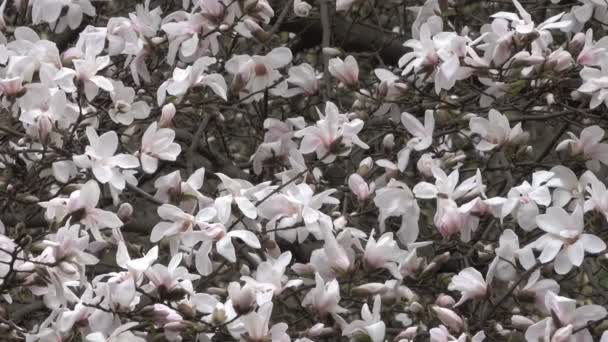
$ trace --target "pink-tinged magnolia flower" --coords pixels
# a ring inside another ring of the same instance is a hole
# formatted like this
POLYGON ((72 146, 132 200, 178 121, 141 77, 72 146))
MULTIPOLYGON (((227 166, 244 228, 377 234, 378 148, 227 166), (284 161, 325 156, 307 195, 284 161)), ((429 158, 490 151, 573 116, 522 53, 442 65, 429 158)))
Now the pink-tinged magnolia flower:
POLYGON ((581 154, 587 161, 586 166, 591 170, 595 171, 599 170, 600 164, 608 165, 608 144, 601 142, 606 132, 599 126, 593 125, 584 128, 581 132, 579 138, 571 132, 567 132, 571 139, 565 139, 557 145, 556 150, 559 151, 569 148, 571 155, 575 156, 581 154))
MULTIPOLYGON (((560 286, 555 280, 551 279, 541 279, 541 273, 538 269, 532 273, 528 279, 527 283, 516 290, 518 295, 524 298, 534 298, 535 306, 540 310, 544 312, 548 312, 548 309, 545 304, 545 297, 547 292, 550 291, 555 293, 559 293, 560 286)), ((499 274, 500 270, 496 273, 499 274)))
POLYGON ((398 279, 402 276, 399 270, 398 264, 404 255, 404 251, 400 249, 397 243, 393 238, 393 233, 391 232, 385 233, 376 241, 373 235, 373 231, 372 231, 367 242, 364 253, 363 258, 366 266, 369 270, 373 270, 381 268, 387 269, 394 277, 398 279))
POLYGON ((175 310, 163 304, 157 303, 150 307, 143 308, 151 311, 152 318, 155 324, 162 327, 166 341, 177 342, 182 341, 182 339, 179 335, 180 331, 185 327, 182 316, 175 310))
POLYGON ((167 61, 169 65, 174 65, 178 52, 183 59, 188 60, 197 55, 198 50, 210 50, 212 54, 216 54, 219 48, 217 39, 220 33, 212 31, 202 13, 190 13, 183 11, 176 11, 165 17, 161 28, 167 35, 169 42, 169 47, 167 55, 167 61))
POLYGON ((144 101, 138 101, 134 102, 135 98, 135 91, 133 88, 125 86, 121 81, 114 81, 113 84, 114 91, 110 95, 114 106, 107 111, 112 121, 129 126, 135 119, 139 120, 147 118, 150 113, 150 106, 144 101))
POLYGON ((464 242, 470 241, 472 232, 477 229, 479 222, 479 217, 471 213, 471 208, 464 206, 459 207, 455 201, 451 199, 437 198, 437 210, 434 216, 434 223, 441 235, 447 238, 460 233, 461 240, 464 242))
POLYGON ((341 58, 337 57, 329 60, 328 70, 332 76, 336 78, 345 86, 351 88, 356 88, 358 84, 359 72, 359 68, 357 62, 354 57, 349 55, 345 58, 344 62, 341 58))
POLYGON ((442 32, 443 28, 443 24, 441 20, 436 21, 428 21, 421 25, 419 39, 413 38, 405 42, 404 45, 414 50, 407 53, 400 58, 399 63, 399 67, 404 68, 402 75, 409 75, 413 70, 417 72, 427 70, 432 74, 436 93, 438 93, 443 89, 451 89, 457 80, 468 77, 470 73, 466 68, 462 68, 460 64, 460 59, 465 57, 467 49, 467 45, 475 44, 467 36, 460 36, 454 32, 442 32))
POLYGON ((46 239, 42 241, 41 246, 45 248, 40 255, 35 258, 37 262, 49 264, 57 264, 56 269, 63 279, 78 279, 86 284, 85 266, 97 264, 99 261, 95 256, 85 251, 89 246, 89 234, 81 229, 79 225, 72 226, 65 226, 59 229, 56 234, 47 235, 46 239))
POLYGON ((511 128, 507 117, 494 109, 490 109, 487 119, 475 116, 470 119, 469 125, 472 132, 479 135, 481 139, 477 144, 476 147, 479 151, 485 152, 490 151, 497 147, 500 147, 506 144, 515 144, 527 138, 527 134, 522 130, 521 123, 518 123, 515 127, 511 128))
POLYGON ((606 249, 606 243, 595 235, 583 233, 584 228, 583 209, 581 206, 576 206, 574 212, 570 215, 563 209, 559 207, 551 207, 547 209, 546 213, 536 217, 536 221, 539 227, 547 233, 545 234, 531 244, 531 248, 543 251, 539 257, 539 262, 546 263, 554 260, 554 269, 559 274, 565 274, 569 272, 573 266, 580 266, 584 259, 585 252, 594 254, 599 253, 606 249))
POLYGON ((87 100, 92 101, 97 95, 100 88, 110 93, 114 90, 112 82, 107 77, 96 75, 102 70, 110 65, 110 56, 102 56, 98 57, 89 54, 83 59, 77 59, 73 60, 74 70, 67 68, 62 68, 53 79, 60 87, 67 92, 72 93, 78 89, 74 82, 74 78, 84 84, 84 90, 87 100))
POLYGON ((427 177, 432 177, 433 173, 432 172, 433 168, 442 168, 444 163, 440 158, 435 158, 432 153, 423 153, 418 160, 417 164, 417 168, 420 173, 427 177))
MULTIPOLYGON (((553 205, 556 206, 563 207, 570 203, 569 208, 573 208, 574 205, 581 205, 585 200, 584 195, 587 185, 593 183, 593 179, 597 179, 592 171, 586 171, 579 179, 571 169, 561 165, 557 165, 550 170, 555 176, 547 182, 547 185, 553 189, 552 200, 553 205)), ((584 208, 586 212, 589 208, 584 208)))
POLYGON ((572 341, 589 342, 593 342, 593 338, 586 326, 588 322, 601 320, 605 318, 607 314, 606 309, 599 305, 587 305, 576 308, 576 300, 560 296, 550 291, 546 293, 545 300, 546 306, 551 313, 551 317, 548 317, 528 327, 525 334, 526 341, 535 342, 547 341, 564 342, 572 341))
POLYGON ((283 121, 273 118, 264 119, 264 129, 268 131, 264 134, 264 141, 258 147, 252 161, 254 172, 258 175, 262 173, 264 166, 264 162, 270 159, 274 162, 280 161, 284 161, 289 158, 290 152, 297 149, 297 143, 292 140, 294 133, 294 129, 300 129, 306 126, 303 116, 294 118, 289 118, 283 121))
POLYGON ((274 49, 264 56, 260 56, 236 55, 226 62, 225 69, 234 76, 233 85, 238 91, 241 99, 247 97, 249 101, 256 101, 264 98, 264 89, 270 89, 271 94, 280 95, 285 91, 287 86, 285 82, 280 82, 282 75, 277 69, 281 68, 290 63, 293 57, 290 49, 285 47, 280 47, 274 49), (274 87, 280 85, 277 89, 274 87))
POLYGON ((402 220, 400 228, 396 234, 402 244, 407 244, 412 243, 417 240, 419 232, 418 222, 420 214, 420 210, 412 192, 406 184, 395 180, 392 178, 386 186, 376 191, 376 195, 374 199, 374 203, 379 209, 379 227, 381 232, 385 231, 386 220, 390 217, 400 216, 402 220))
POLYGON ((103 228, 119 228, 124 223, 112 212, 96 208, 100 197, 100 188, 96 181, 90 180, 79 189, 71 193, 69 199, 61 198, 55 198, 47 202, 40 202, 39 205, 46 209, 46 215, 47 219, 54 219, 60 222, 68 214, 72 215, 72 221, 78 221, 91 229, 91 231, 96 240, 103 241, 98 229, 103 228))
POLYGON ((362 334, 367 335, 372 342, 385 342, 386 326, 381 316, 381 295, 375 295, 372 309, 371 311, 367 303, 363 304, 361 311, 361 316, 362 320, 355 320, 346 325, 342 329, 342 336, 348 336, 353 337, 362 334))
POLYGON ((315 126, 309 126, 296 132, 294 136, 302 139, 300 149, 303 154, 308 154, 316 151, 317 158, 321 159, 325 163, 330 163, 334 161, 337 156, 344 156, 350 153, 353 144, 365 149, 370 148, 357 135, 363 128, 364 122, 359 119, 349 120, 347 114, 340 113, 338 108, 334 103, 327 101, 325 108, 325 116, 317 108, 317 112, 320 118, 317 122, 315 126))
POLYGON ((62 90, 56 89, 52 89, 42 84, 30 84, 26 86, 27 92, 17 100, 21 109, 19 119, 23 124, 27 133, 43 142, 48 138, 55 125, 65 129, 77 119, 72 116, 73 112, 70 107, 65 94, 62 90))
POLYGON ((126 181, 119 169, 129 169, 139 167, 139 161, 135 156, 128 154, 115 154, 118 147, 118 137, 115 131, 108 131, 99 137, 93 127, 87 125, 86 132, 90 145, 86 146, 84 155, 74 155, 73 160, 78 167, 92 170, 93 174, 98 181, 103 184, 109 183, 114 187, 121 190, 125 188, 126 181))
POLYGON ((275 324, 269 329, 270 318, 272 313, 273 303, 267 303, 259 308, 257 312, 252 312, 248 314, 241 319, 244 325, 245 333, 241 335, 239 341, 244 342, 264 342, 262 341, 290 342, 291 340, 289 336, 286 332, 289 326, 285 323, 281 323, 275 324))
POLYGON ((513 42, 514 37, 521 38, 532 37, 532 51, 544 51, 553 40, 550 30, 555 29, 566 29, 571 25, 571 21, 560 21, 564 13, 560 13, 549 18, 537 26, 533 22, 532 17, 517 0, 512 0, 519 14, 509 12, 498 12, 491 16, 494 20, 491 25, 492 30, 492 34, 484 39, 488 44, 486 51, 491 53, 492 58, 496 63, 501 64, 508 58, 514 45, 513 42))
MULTIPOLYGON (((324 242, 323 247, 314 251, 310 258, 310 263, 316 272, 320 273, 325 279, 333 279, 339 275, 344 274, 350 271, 354 265, 355 259, 355 254, 353 245, 359 242, 352 235, 349 230, 344 230, 337 235, 339 236, 334 236, 332 222, 328 216, 323 214, 319 221, 322 238, 324 242)), ((359 249, 363 249, 359 244, 359 249)))
POLYGON ((423 126, 418 119, 409 113, 405 112, 401 113, 401 121, 407 130, 413 137, 408 141, 407 146, 417 151, 421 151, 426 149, 431 146, 432 142, 435 122, 432 109, 425 112, 424 122, 423 126))
POLYGON ((247 283, 242 288, 239 282, 231 282, 227 288, 228 296, 232 303, 233 308, 237 314, 245 314, 252 310, 255 304, 255 289, 247 283))
POLYGON ((275 295, 279 295, 287 288, 296 287, 302 284, 302 280, 289 280, 285 274, 286 268, 291 261, 292 256, 290 251, 282 253, 276 260, 268 255, 268 260, 259 264, 255 273, 254 278, 250 276, 242 276, 241 279, 252 286, 256 289, 256 303, 260 306, 272 301, 272 300, 275 295))
POLYGON ((200 276, 189 273, 187 268, 178 265, 181 263, 183 255, 180 253, 176 253, 171 259, 168 265, 154 264, 143 272, 150 282, 141 288, 147 293, 157 292, 162 297, 170 297, 173 295, 181 295, 194 293, 192 281, 200 278, 200 276))
MULTIPOLYGON (((194 216, 183 211, 179 208, 170 204, 164 204, 158 207, 157 212, 162 220, 153 227, 150 236, 150 241, 155 243, 166 237, 170 238, 170 244, 171 254, 174 255, 178 252, 178 244, 182 234, 192 230, 196 222, 194 216)), ((196 216, 202 218, 208 216, 214 216, 216 212, 212 209, 209 209, 213 211, 210 215, 208 210, 203 210, 196 216)))
POLYGON ((499 239, 499 245, 495 250, 496 256, 489 267, 489 270, 493 270, 495 277, 503 281, 508 281, 515 280, 516 274, 517 273, 516 264, 517 260, 527 270, 534 266, 536 260, 531 248, 529 247, 520 248, 519 238, 515 232, 510 229, 504 230, 499 239))
MULTIPOLYGON (((218 253, 232 263, 236 263, 236 252, 232 240, 234 238, 240 240, 253 249, 257 249, 261 248, 261 244, 255 234, 249 230, 234 229, 228 232, 223 224, 219 223, 214 223, 210 224, 205 222, 202 217, 204 212, 212 208, 208 208, 201 211, 197 216, 197 223, 201 230, 194 231, 186 233, 183 239, 187 240, 186 245, 193 246, 200 241, 209 241, 214 242, 218 253)), ((201 258, 208 258, 208 254, 201 254, 202 250, 196 254, 197 264, 203 263, 207 263, 207 260, 197 260, 201 258)), ((207 218, 212 217, 209 214, 207 218)))
POLYGON ((532 180, 531 184, 525 181, 520 185, 508 191, 507 199, 499 198, 494 198, 492 203, 502 206, 500 215, 501 220, 508 215, 515 212, 519 226, 526 231, 530 231, 536 227, 536 218, 539 213, 538 205, 547 206, 551 203, 552 198, 548 186, 548 181, 555 175, 551 172, 547 171, 537 171, 532 174, 532 180))
POLYGON ((606 55, 608 47, 608 38, 604 37, 594 44, 593 39, 593 29, 589 28, 585 34, 578 32, 572 40, 573 42, 578 35, 578 37, 582 36, 584 40, 584 44, 576 59, 576 63, 586 66, 601 66, 603 59, 606 55))
POLYGON ((375 186, 374 181, 368 184, 358 173, 354 173, 349 176, 348 183, 350 189, 352 193, 356 196, 359 201, 365 201, 373 194, 375 190, 375 186))
POLYGON ((158 128, 157 122, 153 122, 146 130, 142 136, 141 151, 140 157, 143 170, 147 173, 154 173, 157 169, 159 160, 175 161, 181 152, 181 146, 173 141, 175 137, 175 131, 169 128, 158 128))
POLYGON ((422 242, 418 244, 414 244, 409 248, 413 248, 410 251, 406 252, 405 257, 402 256, 402 260, 399 266, 399 272, 402 278, 409 277, 413 279, 416 279, 418 273, 424 265, 425 259, 417 256, 417 246, 423 247, 429 243, 422 242))
POLYGON ((447 198, 455 200, 475 195, 478 191, 478 186, 483 186, 483 184, 477 184, 481 181, 475 175, 465 180, 459 185, 459 173, 458 169, 451 172, 449 176, 440 168, 433 168, 432 173, 435 178, 435 185, 427 182, 420 182, 412 189, 417 198, 427 199, 438 198, 447 198))
POLYGON ((56 32, 62 32, 68 27, 73 30, 77 29, 81 24, 84 14, 93 18, 96 15, 96 11, 90 0, 69 1, 61 0, 36 0, 29 4, 32 6, 32 19, 33 23, 38 24, 45 21, 56 32), (67 6, 67 11, 63 11, 67 6))
POLYGON ((334 279, 326 283, 318 272, 315 275, 315 281, 316 287, 309 291, 302 301, 302 305, 306 307, 311 307, 322 316, 325 316, 329 314, 336 314, 346 312, 348 311, 339 305, 340 299, 340 286, 337 280, 334 279))
POLYGON ((113 17, 108 20, 106 29, 108 44, 108 52, 110 56, 113 56, 121 54, 136 55, 142 47, 139 42, 138 34, 132 21, 127 18, 117 17, 113 17))
POLYGON ((487 292, 487 287, 488 285, 482 274, 473 267, 468 267, 458 273, 458 275, 453 276, 449 285, 448 286, 448 290, 461 292, 461 298, 455 305, 455 307, 461 305, 466 301, 472 299, 477 300, 485 297, 487 292))
POLYGON ((220 190, 223 194, 215 199, 215 208, 217 211, 217 216, 220 222, 225 223, 230 219, 232 210, 233 201, 245 216, 251 219, 255 219, 258 215, 256 206, 252 201, 255 194, 261 191, 268 186, 269 182, 262 183, 255 186, 247 181, 239 179, 233 179, 221 173, 216 173, 216 175, 222 182, 222 186, 220 190))
POLYGON ((589 106, 592 109, 596 108, 603 103, 608 107, 608 64, 603 62, 600 69, 589 67, 585 67, 581 70, 580 75, 584 83, 576 90, 579 92, 586 94, 591 95, 589 106))
POLYGON ((565 13, 561 13, 548 19, 537 27, 532 20, 532 17, 517 0, 512 0, 517 10, 519 15, 509 12, 499 12, 491 16, 494 18, 500 18, 509 21, 517 33, 522 34, 529 34, 536 30, 542 35, 542 31, 551 29, 568 27, 570 23, 566 21, 558 22, 565 13))
POLYGON ((193 213, 198 203, 199 210, 213 205, 213 200, 199 192, 203 185, 205 173, 205 168, 200 168, 191 174, 186 181, 182 181, 180 171, 178 170, 164 176, 158 177, 154 183, 154 187, 158 190, 153 197, 164 203, 172 202, 175 203, 186 212, 193 213))
POLYGON ((322 237, 319 226, 319 220, 324 215, 320 210, 324 204, 335 205, 339 204, 338 200, 330 195, 335 192, 335 189, 329 189, 315 195, 313 190, 307 183, 301 183, 297 185, 285 187, 283 192, 273 196, 261 204, 259 208, 260 216, 269 220, 266 228, 278 230, 275 234, 285 239, 290 242, 303 242, 311 233, 318 238, 322 237), (303 222, 303 228, 285 229, 280 229, 283 228, 296 226, 303 222))
POLYGON ((289 77, 287 78, 287 82, 295 87, 289 89, 282 95, 285 97, 292 97, 299 94, 303 94, 305 96, 311 96, 318 93, 320 85, 320 80, 323 75, 319 73, 308 63, 303 63, 299 65, 291 67, 288 71, 289 77))
POLYGON ((174 68, 172 77, 167 80, 160 85, 157 91, 157 101, 160 107, 165 101, 167 94, 180 98, 186 94, 191 89, 198 87, 209 87, 217 95, 226 101, 227 99, 227 85, 223 76, 217 73, 209 74, 206 73, 210 65, 216 64, 216 59, 211 57, 201 57, 195 61, 193 65, 189 65, 184 70, 178 67, 174 68))

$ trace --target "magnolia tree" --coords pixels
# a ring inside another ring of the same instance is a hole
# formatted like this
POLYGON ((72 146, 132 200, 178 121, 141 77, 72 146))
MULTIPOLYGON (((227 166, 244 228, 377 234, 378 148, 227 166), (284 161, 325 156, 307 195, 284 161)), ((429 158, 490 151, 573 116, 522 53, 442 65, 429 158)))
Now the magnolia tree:
POLYGON ((0 6, 0 326, 2 341, 301 341, 451 341, 608 342, 608 300, 608 143, 602 143, 608 122, 608 3, 601 0, 504 1, 422 0, 185 0, 181 1, 5 0, 0 6))

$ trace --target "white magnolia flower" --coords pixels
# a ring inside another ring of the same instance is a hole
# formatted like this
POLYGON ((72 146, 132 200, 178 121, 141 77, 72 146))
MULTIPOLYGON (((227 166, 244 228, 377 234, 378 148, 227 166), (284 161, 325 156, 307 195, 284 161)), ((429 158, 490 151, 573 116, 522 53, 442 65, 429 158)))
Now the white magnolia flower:
POLYGON ((126 184, 125 176, 121 173, 121 169, 131 169, 139 166, 139 161, 135 156, 128 154, 115 154, 118 147, 118 137, 115 131, 108 131, 99 137, 93 127, 87 125, 86 132, 90 145, 86 146, 84 155, 73 155, 74 162, 79 168, 91 169, 96 179, 102 184, 109 183, 114 187, 120 190, 124 189, 126 184))
POLYGON ((285 47, 280 47, 274 49, 264 56, 260 56, 236 55, 226 62, 225 69, 234 76, 233 84, 239 89, 239 95, 241 99, 248 97, 248 101, 255 101, 264 97, 263 90, 268 88, 272 94, 281 95, 286 89, 286 83, 279 81, 282 77, 278 69, 283 67, 290 63, 293 57, 290 49, 285 47), (281 87, 276 88, 277 84, 281 87))
POLYGON ((539 257, 539 262, 546 263, 554 260, 554 269, 559 274, 565 274, 569 272, 573 266, 580 266, 584 260, 585 252, 590 253, 600 253, 606 249, 606 243, 596 236, 592 234, 583 233, 584 228, 583 209, 581 206, 577 206, 572 214, 568 214, 563 208, 557 207, 551 207, 547 209, 546 213, 536 217, 536 221, 539 227, 547 233, 545 234, 531 244, 531 248, 543 251, 539 257))
POLYGON ((545 304, 551 313, 551 316, 539 321, 527 328, 525 335, 526 341, 532 342, 551 341, 571 341, 592 342, 593 338, 586 326, 588 322, 593 321, 602 320, 607 314, 606 309, 599 305, 586 305, 576 308, 576 300, 560 296, 550 291, 545 295, 545 304))
POLYGON ((359 72, 359 68, 356 59, 352 56, 348 55, 344 61, 338 57, 330 59, 329 63, 328 70, 332 76, 338 79, 340 83, 347 87, 351 88, 355 88, 358 84, 359 72))
POLYGON ((479 135, 482 138, 476 146, 479 151, 486 152, 510 143, 517 143, 526 138, 526 134, 523 130, 519 122, 515 127, 511 128, 507 117, 494 109, 489 110, 488 119, 475 116, 470 119, 469 125, 472 132, 479 135))
POLYGON ((198 87, 209 87, 217 95, 226 101, 227 99, 227 85, 223 76, 217 73, 207 74, 207 69, 212 65, 216 63, 216 59, 211 57, 201 57, 192 64, 183 69, 178 67, 174 68, 172 77, 167 80, 160 85, 157 91, 157 99, 159 106, 165 102, 166 94, 177 97, 182 97, 191 89, 198 87))
POLYGON ((128 126, 136 119, 140 120, 148 117, 150 113, 150 106, 144 101, 135 101, 135 91, 133 88, 125 86, 121 81, 114 81, 113 84, 114 91, 110 95, 114 106, 107 111, 112 121, 128 126))
POLYGON ((470 299, 480 299, 486 296, 488 283, 482 274, 473 267, 468 267, 460 272, 452 278, 450 283, 448 286, 448 290, 453 291, 459 291, 462 295, 460 300, 454 306, 458 306, 470 299))
POLYGON ((181 152, 181 146, 173 141, 175 137, 175 130, 168 128, 158 128, 157 122, 153 122, 145 131, 142 138, 141 151, 141 164, 144 171, 149 174, 156 172, 159 160, 175 161, 181 152))
POLYGON ((361 320, 355 320, 342 328, 342 336, 355 336, 361 333, 367 335, 372 342, 385 342, 386 326, 381 316, 381 295, 375 295, 372 310, 370 310, 367 303, 363 304, 361 311, 361 320))
POLYGON ((219 177, 222 182, 223 187, 221 191, 225 193, 215 199, 215 207, 219 221, 225 224, 230 219, 232 210, 232 204, 236 203, 238 207, 245 216, 251 219, 255 219, 258 214, 256 206, 251 200, 254 199, 254 195, 268 186, 269 182, 262 183, 255 186, 247 181, 239 179, 233 179, 221 173, 216 173, 216 176, 219 177))
POLYGON ((359 119, 349 120, 346 114, 339 113, 338 107, 334 103, 327 101, 325 108, 325 116, 317 108, 317 112, 320 118, 317 122, 315 126, 309 126, 296 132, 294 136, 302 139, 300 147, 301 153, 306 154, 316 152, 317 158, 321 159, 325 163, 332 163, 338 156, 349 155, 353 144, 365 149, 370 148, 357 135, 363 128, 364 122, 359 119))

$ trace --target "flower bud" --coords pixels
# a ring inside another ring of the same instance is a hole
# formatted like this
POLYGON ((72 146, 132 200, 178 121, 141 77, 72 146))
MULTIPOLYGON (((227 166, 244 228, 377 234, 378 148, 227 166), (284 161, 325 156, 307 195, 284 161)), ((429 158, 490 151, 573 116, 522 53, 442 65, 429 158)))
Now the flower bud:
POLYGON ((368 284, 361 285, 356 287, 351 290, 351 292, 353 295, 365 297, 378 294, 382 294, 387 293, 388 289, 385 284, 381 283, 366 283, 368 284))
POLYGON ((161 116, 159 120, 159 127, 163 128, 170 127, 173 119, 176 113, 176 108, 174 104, 172 103, 168 103, 170 104, 167 104, 162 107, 161 116))
POLYGON ((227 314, 222 303, 217 303, 216 307, 213 309, 212 316, 212 321, 215 325, 219 325, 223 324, 226 320, 227 318, 227 314))
POLYGON ((424 308, 421 304, 417 302, 414 302, 410 304, 408 308, 408 311, 412 313, 418 313, 423 311, 424 309, 424 308))
POLYGON ((386 154, 390 154, 395 144, 395 138, 393 134, 387 134, 383 139, 382 145, 383 144, 384 151, 386 154))
POLYGON ((53 128, 53 124, 48 116, 44 115, 40 115, 38 119, 37 124, 39 138, 42 143, 46 142, 49 135, 53 128))
POLYGON ((367 157, 360 162, 359 167, 357 171, 358 174, 363 177, 367 176, 373 167, 374 163, 372 158, 371 157, 367 157))
POLYGON ((450 296, 442 293, 442 294, 439 295, 434 303, 442 307, 451 308, 455 303, 455 299, 450 296))
POLYGON ((125 222, 129 221, 129 220, 133 213, 133 208, 131 204, 126 202, 120 205, 117 214, 121 221, 125 222))
POLYGON ((348 222, 348 221, 344 216, 340 216, 333 221, 335 228, 339 230, 343 229, 347 226, 348 222))
POLYGON ((524 316, 520 315, 513 315, 511 318, 511 324, 517 329, 522 331, 526 329, 530 326, 534 324, 534 321, 524 316))
POLYGON ((312 8, 312 6, 306 2, 302 0, 295 0, 293 4, 293 7, 295 15, 299 17, 308 17, 312 8))
POLYGON ((323 54, 330 57, 335 57, 341 55, 342 53, 339 49, 330 47, 324 47, 322 50, 323 54))
POLYGON ((426 177, 432 177, 432 171, 433 167, 441 167, 441 162, 439 159, 435 159, 433 158, 431 153, 424 153, 419 159, 417 163, 417 167, 418 171, 426 177))
POLYGON ((455 312, 451 310, 446 308, 442 308, 438 306, 433 306, 432 308, 435 313, 440 321, 451 329, 455 332, 459 333, 463 329, 464 325, 462 318, 455 312))
POLYGON ((583 48, 585 44, 585 33, 581 32, 577 32, 572 38, 569 42, 568 45, 568 50, 573 56, 578 55, 583 48))
POLYGON ((238 282, 231 282, 228 286, 228 297, 232 300, 232 304, 234 309, 237 314, 245 314, 251 311, 255 302, 256 296, 253 288, 249 284, 245 284, 242 288, 238 282))

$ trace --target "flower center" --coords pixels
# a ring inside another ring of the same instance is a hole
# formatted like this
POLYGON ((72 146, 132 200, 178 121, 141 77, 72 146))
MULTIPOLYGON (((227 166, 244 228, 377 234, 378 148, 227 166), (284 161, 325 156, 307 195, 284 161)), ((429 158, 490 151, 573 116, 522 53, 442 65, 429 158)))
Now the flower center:
POLYGON ((265 65, 261 63, 259 63, 255 65, 254 69, 256 76, 263 76, 269 73, 265 65))

